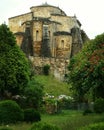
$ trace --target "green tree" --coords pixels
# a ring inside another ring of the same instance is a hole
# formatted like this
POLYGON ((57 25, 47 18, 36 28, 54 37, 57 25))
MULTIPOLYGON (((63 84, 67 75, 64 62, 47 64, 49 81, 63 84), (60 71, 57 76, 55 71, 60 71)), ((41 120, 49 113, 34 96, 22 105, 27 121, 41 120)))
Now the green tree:
POLYGON ((36 81, 35 80, 34 76, 28 84, 28 85, 24 90, 24 94, 26 98, 27 107, 29 107, 36 108, 36 109, 40 108, 41 104, 43 100, 43 96, 44 94, 43 89, 43 85, 40 83, 36 81))
POLYGON ((3 25, 0 25, 0 94, 1 98, 3 98, 5 94, 7 97, 8 93, 9 95, 13 95, 20 94, 20 93, 26 86, 29 80, 29 76, 30 74, 28 61, 25 56, 24 54, 16 44, 16 42, 15 38, 13 34, 5 24, 1 24, 3 25))
POLYGON ((81 52, 76 55, 76 56, 72 58, 69 67, 69 82, 71 82, 73 91, 75 96, 78 101, 82 102, 88 99, 90 95, 92 99, 95 100, 95 98, 99 98, 100 97, 104 98, 104 34, 100 34, 102 35, 98 35, 94 40, 91 40, 87 43, 86 43, 81 52))

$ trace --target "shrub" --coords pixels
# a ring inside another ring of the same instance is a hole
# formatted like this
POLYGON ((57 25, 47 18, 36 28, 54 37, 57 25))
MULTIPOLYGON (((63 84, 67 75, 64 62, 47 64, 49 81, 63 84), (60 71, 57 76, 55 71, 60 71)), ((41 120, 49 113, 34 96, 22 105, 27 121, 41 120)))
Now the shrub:
POLYGON ((30 130, 60 130, 57 126, 50 124, 40 122, 38 123, 34 123, 30 130))
POLYGON ((104 130, 104 122, 100 122, 100 123, 91 124, 88 126, 80 128, 79 130, 104 130))
POLYGON ((37 122, 41 120, 41 117, 39 112, 32 108, 28 108, 30 109, 25 109, 24 112, 24 121, 29 122, 37 122))
POLYGON ((63 109, 71 109, 72 107, 73 100, 68 98, 63 97, 63 98, 59 100, 60 104, 60 107, 63 109))
POLYGON ((59 130, 59 128, 57 126, 49 124, 45 124, 44 126, 43 124, 42 130, 59 130))
POLYGON ((25 102, 26 100, 26 104, 27 108, 34 108, 39 109, 43 100, 44 91, 43 90, 43 85, 39 82, 36 81, 35 78, 34 76, 28 84, 26 88, 25 86, 24 93, 24 95, 26 98, 25 102))
POLYGON ((74 101, 72 97, 70 96, 64 95, 60 95, 58 98, 58 103, 57 101, 58 107, 59 110, 66 109, 73 109, 74 107, 73 102, 74 104, 74 101))
POLYGON ((93 113, 92 110, 88 109, 86 109, 85 111, 84 109, 83 115, 87 115, 93 113))
POLYGON ((46 64, 46 66, 45 64, 43 68, 43 72, 45 75, 49 75, 49 73, 50 65, 46 64))
POLYGON ((19 105, 14 101, 10 100, 4 100, 6 101, 1 101, 0 104, 0 123, 6 124, 7 123, 15 123, 15 122, 23 120, 24 116, 23 117, 23 112, 19 105))
POLYGON ((51 97, 47 98, 43 101, 45 101, 46 112, 49 114, 53 114, 57 112, 57 100, 54 98, 51 97))
POLYGON ((94 111, 97 113, 103 113, 104 111, 104 99, 100 98, 98 100, 97 98, 94 104, 94 111))

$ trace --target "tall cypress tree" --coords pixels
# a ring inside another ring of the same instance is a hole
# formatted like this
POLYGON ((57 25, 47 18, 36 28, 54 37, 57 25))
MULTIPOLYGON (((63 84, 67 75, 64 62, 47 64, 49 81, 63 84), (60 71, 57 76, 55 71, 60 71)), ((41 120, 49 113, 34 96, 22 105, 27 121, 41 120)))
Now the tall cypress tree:
POLYGON ((26 87, 29 80, 29 77, 30 73, 28 61, 25 56, 24 54, 17 45, 16 42, 15 38, 13 34, 5 24, 1 24, 3 25, 0 25, 0 95, 2 99, 5 95, 7 96, 8 94, 13 95, 20 94, 21 91, 26 87))

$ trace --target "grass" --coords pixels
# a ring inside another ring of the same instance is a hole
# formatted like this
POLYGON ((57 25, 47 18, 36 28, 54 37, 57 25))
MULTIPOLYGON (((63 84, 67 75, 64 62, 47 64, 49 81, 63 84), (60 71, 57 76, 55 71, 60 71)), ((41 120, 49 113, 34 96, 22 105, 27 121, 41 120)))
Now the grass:
POLYGON ((44 89, 45 93, 48 93, 52 95, 57 96, 64 94, 66 95, 70 95, 72 93, 69 91, 70 85, 64 82, 62 82, 58 80, 52 76, 38 75, 39 76, 35 76, 35 80, 43 84, 44 85, 44 89))
MULTIPOLYGON (((81 127, 94 123, 99 122, 104 122, 104 114, 92 114, 84 116, 83 117, 82 112, 78 111, 67 110, 63 111, 61 112, 63 113, 51 115, 45 114, 42 115, 42 120, 40 121, 56 125, 60 127, 61 129, 62 130, 77 130, 81 127)), ((27 123, 22 123, 20 124, 10 125, 9 127, 13 129, 14 130, 29 130, 31 128, 32 124, 30 123, 31 124, 27 123)), ((0 129, 2 127, 1 125, 0 129)))
POLYGON ((104 114, 102 115, 91 114, 89 115, 84 116, 83 117, 82 112, 76 111, 62 111, 64 112, 58 115, 52 115, 48 116, 50 115, 46 116, 46 115, 42 117, 42 121, 45 122, 54 124, 58 126, 63 130, 76 130, 81 127, 84 126, 88 125, 92 123, 100 122, 104 121, 104 114))
MULTIPOLYGON (((42 120, 40 121, 56 125, 60 127, 61 129, 62 130, 77 130, 81 127, 94 123, 99 122, 104 122, 104 114, 92 114, 84 116, 83 116, 81 111, 64 110, 64 111, 60 112, 62 113, 50 115, 46 114, 42 114, 42 120)), ((53 95, 56 96, 63 94, 70 95, 71 93, 69 91, 69 87, 71 87, 67 84, 59 81, 54 78, 55 77, 49 76, 37 76, 35 77, 36 81, 41 82, 44 86, 44 91, 53 95)), ((30 123, 20 123, 11 125, 8 126, 14 130, 29 130, 31 128, 32 124, 30 123)), ((0 126, 0 128, 3 127, 4 127, 4 126, 0 126)), ((6 124, 5 126, 6 127, 6 124)))
MULTIPOLYGON (((42 114, 42 120, 40 121, 56 125, 60 127, 61 129, 62 130, 77 130, 81 127, 94 123, 99 122, 104 122, 104 114, 92 114, 84 116, 83 117, 82 112, 78 111, 66 110, 62 111, 61 113, 52 115, 44 114, 42 114)), ((67 84, 59 81, 54 78, 55 77, 49 76, 37 76, 35 77, 36 81, 41 82, 44 86, 45 92, 49 93, 55 96, 57 96, 63 94, 70 95, 71 93, 69 91, 69 87, 71 87, 67 84)), ((29 130, 31 128, 32 124, 30 123, 20 123, 11 125, 8 126, 14 130, 29 130)), ((4 126, 0 126, 0 128, 3 127, 4 127, 4 126)), ((5 126, 6 127, 6 124, 5 126)))
POLYGON ((33 124, 25 123, 19 123, 15 124, 7 125, 2 126, 4 125, 0 126, 0 128, 4 127, 8 127, 13 129, 14 130, 29 130, 29 129, 32 125, 33 124))

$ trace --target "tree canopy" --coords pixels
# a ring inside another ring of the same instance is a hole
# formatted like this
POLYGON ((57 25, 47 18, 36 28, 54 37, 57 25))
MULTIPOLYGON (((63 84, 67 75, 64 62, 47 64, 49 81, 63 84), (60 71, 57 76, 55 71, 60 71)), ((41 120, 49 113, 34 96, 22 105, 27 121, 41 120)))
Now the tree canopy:
POLYGON ((15 38, 13 34, 5 24, 1 24, 3 25, 0 25, 0 91, 1 99, 5 94, 6 93, 10 93, 12 95, 19 94, 24 88, 27 84, 29 80, 30 73, 28 61, 25 55, 20 49, 17 45, 16 42, 15 38))
POLYGON ((36 77, 32 77, 31 81, 28 83, 27 87, 25 87, 24 91, 24 95, 26 98, 27 105, 28 107, 32 107, 36 109, 40 108, 41 104, 42 103, 44 94, 43 89, 44 89, 42 84, 36 81, 35 78, 36 77))
POLYGON ((85 44, 81 52, 79 53, 71 59, 69 67, 69 81, 72 85, 72 88, 74 92, 74 95, 78 101, 82 102, 89 99, 88 98, 95 100, 95 98, 100 98, 98 97, 104 98, 104 33, 100 35, 99 35, 94 39, 89 41, 89 42, 85 44))

